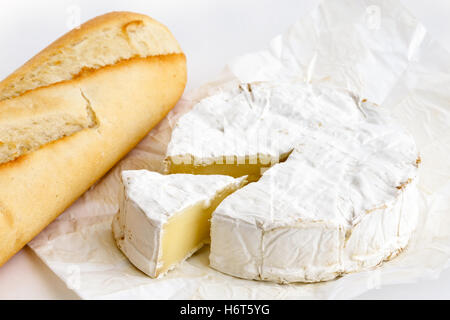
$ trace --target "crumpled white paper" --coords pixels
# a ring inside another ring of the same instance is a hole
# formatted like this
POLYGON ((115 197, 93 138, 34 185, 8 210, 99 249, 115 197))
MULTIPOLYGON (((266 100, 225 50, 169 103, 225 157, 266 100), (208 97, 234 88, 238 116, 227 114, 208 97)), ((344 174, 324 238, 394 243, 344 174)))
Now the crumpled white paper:
POLYGON ((312 298, 351 298, 369 289, 386 284, 412 282, 422 278, 437 277, 450 263, 450 59, 450 55, 429 37, 424 27, 396 1, 389 0, 355 1, 331 1, 325 1, 308 17, 297 22, 285 33, 272 40, 268 49, 239 57, 228 65, 221 78, 186 95, 172 112, 117 166, 29 244, 43 261, 82 298, 93 299, 289 299, 312 298), (116 247, 111 232, 111 220, 117 209, 118 177, 121 169, 146 169, 160 171, 165 149, 170 137, 171 128, 178 117, 201 98, 237 81, 245 82, 277 79, 292 79, 347 88, 386 109, 414 135, 422 158, 419 187, 421 192, 421 221, 418 229, 406 250, 396 258, 373 270, 348 275, 333 281, 315 284, 295 284, 283 285, 239 279, 222 274, 208 267, 209 248, 205 247, 162 279, 151 279, 132 266, 116 247))

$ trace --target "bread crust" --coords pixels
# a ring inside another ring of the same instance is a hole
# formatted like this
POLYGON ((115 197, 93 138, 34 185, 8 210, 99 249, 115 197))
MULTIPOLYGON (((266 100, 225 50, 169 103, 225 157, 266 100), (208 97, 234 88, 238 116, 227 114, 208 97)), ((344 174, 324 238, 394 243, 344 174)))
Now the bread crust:
POLYGON ((0 83, 0 101, 2 100, 3 92, 8 90, 11 85, 20 82, 25 75, 33 71, 37 67, 42 65, 53 56, 61 52, 65 48, 77 43, 88 37, 94 32, 114 27, 118 27, 122 28, 133 23, 138 23, 145 22, 159 31, 158 37, 160 41, 158 45, 161 50, 156 55, 176 53, 183 53, 178 43, 167 27, 153 19, 145 15, 131 12, 111 12, 106 14, 96 17, 86 22, 79 27, 68 32, 52 43, 40 52, 2 81, 0 83))
MULTIPOLYGON (((71 102, 90 106, 96 121, 96 126, 83 129, 71 135, 42 146, 37 150, 26 154, 12 161, 0 164, 0 266, 4 263, 51 222, 106 173, 144 137, 175 105, 183 93, 187 79, 185 55, 180 51, 175 53, 132 58, 88 72, 83 73, 73 79, 56 83, 31 90, 20 96, 20 100, 33 101, 34 96, 43 99, 48 95, 49 99, 60 94, 79 92, 80 96, 71 102)), ((135 18, 153 20, 145 16, 129 13, 112 13, 97 18, 85 24, 81 29, 72 31, 55 42, 1 83, 11 81, 39 63, 68 42, 81 38, 94 28, 102 28, 110 24, 120 24, 135 18)), ((15 97, 8 102, 14 102, 15 97)))

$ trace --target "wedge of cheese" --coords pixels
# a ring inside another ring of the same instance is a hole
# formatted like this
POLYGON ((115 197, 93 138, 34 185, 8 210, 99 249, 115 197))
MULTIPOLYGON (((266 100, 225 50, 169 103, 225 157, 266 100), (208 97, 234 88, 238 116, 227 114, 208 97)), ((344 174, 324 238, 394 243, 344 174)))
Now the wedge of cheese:
POLYGON ((222 200, 246 183, 246 176, 236 179, 228 176, 216 175, 197 176, 188 174, 163 175, 145 170, 122 171, 122 180, 123 190, 121 194, 119 211, 113 221, 112 228, 117 245, 121 250, 136 267, 151 277, 159 277, 186 259, 205 244, 209 242, 210 232, 210 219, 212 213, 222 200))

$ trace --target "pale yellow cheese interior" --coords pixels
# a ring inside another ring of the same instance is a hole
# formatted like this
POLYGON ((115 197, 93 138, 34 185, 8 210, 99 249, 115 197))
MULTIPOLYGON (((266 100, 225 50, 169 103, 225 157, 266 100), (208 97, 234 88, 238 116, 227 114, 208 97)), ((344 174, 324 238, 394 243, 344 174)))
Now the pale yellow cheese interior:
POLYGON ((241 158, 233 157, 220 157, 199 163, 190 155, 175 159, 171 157, 166 158, 166 173, 171 174, 180 173, 202 175, 210 175, 214 174, 231 176, 235 178, 247 176, 246 181, 240 186, 229 187, 217 193, 210 203, 200 202, 180 212, 173 215, 163 227, 162 244, 156 276, 163 274, 182 261, 186 259, 205 244, 209 242, 210 232, 210 221, 212 214, 216 208, 226 197, 245 184, 259 180, 265 170, 277 163, 285 161, 288 158, 290 151, 278 157, 265 155, 249 156, 241 158))
POLYGON ((209 241, 210 237, 210 219, 213 212, 220 203, 229 195, 246 183, 245 179, 240 185, 234 185, 226 188, 218 192, 210 202, 202 201, 184 210, 177 213, 171 217, 163 227, 162 242, 162 250, 159 256, 159 266, 156 272, 156 276, 163 274, 169 270, 174 266, 187 258, 209 241))
POLYGON ((172 174, 177 173, 200 174, 207 175, 218 174, 231 176, 236 178, 248 175, 247 182, 254 182, 258 180, 266 170, 275 164, 280 162, 284 162, 288 157, 291 151, 289 152, 276 157, 268 155, 262 155, 248 156, 240 158, 234 157, 220 157, 201 162, 190 156, 169 157, 166 161, 166 172, 172 174))

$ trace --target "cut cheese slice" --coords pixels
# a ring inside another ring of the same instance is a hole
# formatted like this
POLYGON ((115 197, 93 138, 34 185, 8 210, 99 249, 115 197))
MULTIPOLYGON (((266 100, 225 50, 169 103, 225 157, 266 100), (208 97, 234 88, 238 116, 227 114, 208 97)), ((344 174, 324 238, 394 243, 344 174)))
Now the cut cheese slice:
POLYGON ((121 195, 119 212, 114 218, 112 228, 117 245, 133 264, 139 269, 151 277, 159 277, 187 258, 209 241, 211 214, 224 198, 245 184, 245 176, 237 179, 227 176, 214 175, 200 176, 185 174, 163 175, 145 170, 131 170, 122 172, 123 191, 121 195))

